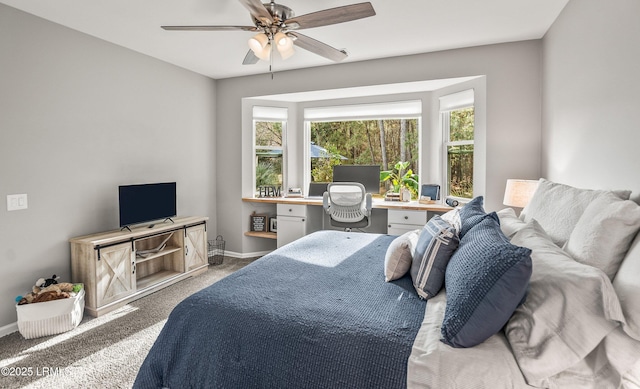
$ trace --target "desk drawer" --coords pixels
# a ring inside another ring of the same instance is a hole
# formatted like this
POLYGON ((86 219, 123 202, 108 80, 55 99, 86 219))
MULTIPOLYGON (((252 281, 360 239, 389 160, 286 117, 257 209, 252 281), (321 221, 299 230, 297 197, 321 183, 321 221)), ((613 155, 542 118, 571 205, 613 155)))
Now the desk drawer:
POLYGON ((306 205, 294 204, 277 204, 277 216, 287 216, 306 217, 306 205))
POLYGON ((398 210, 388 209, 388 224, 401 224, 422 225, 426 224, 427 220, 427 211, 398 210))
POLYGON ((401 235, 407 232, 412 231, 419 230, 419 234, 424 226, 424 225, 397 224, 389 224, 387 230, 387 234, 392 235, 401 235))

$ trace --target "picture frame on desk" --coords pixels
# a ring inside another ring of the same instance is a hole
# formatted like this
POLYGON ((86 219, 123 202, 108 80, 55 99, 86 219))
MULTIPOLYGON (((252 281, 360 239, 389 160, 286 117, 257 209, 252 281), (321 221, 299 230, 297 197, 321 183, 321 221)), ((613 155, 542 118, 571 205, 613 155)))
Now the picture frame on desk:
POLYGON ((269 227, 268 222, 268 217, 267 215, 257 214, 253 213, 255 214, 250 215, 250 231, 255 232, 267 232, 269 227))
POLYGON ((273 217, 269 219, 269 231, 272 232, 277 232, 277 218, 273 217))

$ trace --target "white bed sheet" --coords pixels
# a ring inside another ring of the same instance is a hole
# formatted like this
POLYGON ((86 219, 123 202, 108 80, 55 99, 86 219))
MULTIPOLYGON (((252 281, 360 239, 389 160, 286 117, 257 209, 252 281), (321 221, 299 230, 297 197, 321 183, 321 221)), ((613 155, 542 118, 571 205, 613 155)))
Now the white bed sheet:
POLYGON ((482 389, 500 389, 533 388, 527 385, 523 377, 504 334, 500 332, 479 345, 471 348, 453 348, 441 342, 440 326, 443 320, 446 304, 446 293, 442 291, 437 295, 428 301, 423 322, 415 340, 408 363, 407 388, 418 388, 463 389, 467 388, 482 389))

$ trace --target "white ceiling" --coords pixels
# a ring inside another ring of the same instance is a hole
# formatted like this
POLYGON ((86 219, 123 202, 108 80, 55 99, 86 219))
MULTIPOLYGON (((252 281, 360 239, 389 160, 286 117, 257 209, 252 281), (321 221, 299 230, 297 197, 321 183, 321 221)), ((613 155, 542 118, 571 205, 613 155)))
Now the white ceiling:
MULTIPOLYGON (((160 25, 253 25, 248 11, 236 0, 0 0, 2 3, 93 36, 216 79, 269 72, 269 63, 262 61, 255 65, 242 65, 242 61, 248 50, 247 41, 253 33, 241 31, 164 31, 160 25)), ((371 0, 377 16, 346 23, 304 30, 302 33, 339 49, 346 49, 350 56, 343 62, 350 62, 490 44, 542 38, 569 0, 371 0)), ((285 61, 278 58, 273 63, 274 71, 329 65, 334 62, 298 48, 294 56, 285 61)), ((363 0, 282 0, 283 4, 293 9, 297 16, 325 9, 356 3, 363 0)))

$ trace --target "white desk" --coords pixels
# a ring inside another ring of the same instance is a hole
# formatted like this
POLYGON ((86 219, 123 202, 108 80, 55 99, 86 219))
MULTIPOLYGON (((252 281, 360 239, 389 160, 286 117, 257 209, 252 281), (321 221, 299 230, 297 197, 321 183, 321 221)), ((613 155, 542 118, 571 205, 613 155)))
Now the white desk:
MULTIPOLYGON (((381 199, 374 198, 371 206, 375 209, 386 209, 409 210, 436 212, 446 212, 454 208, 441 204, 422 204, 417 201, 405 202, 385 201, 381 199)), ((311 205, 322 206, 323 204, 322 198, 294 198, 282 197, 268 198, 242 198, 243 201, 248 202, 282 204, 288 204, 311 205)))
MULTIPOLYGON (((278 233, 266 233, 244 232, 248 236, 254 236, 278 240, 278 247, 298 238, 321 228, 324 212, 312 208, 321 207, 323 203, 322 198, 291 198, 279 197, 277 198, 242 198, 244 202, 271 204, 277 205, 278 227, 278 233)), ((417 201, 405 202, 392 202, 373 198, 372 208, 386 213, 386 233, 393 235, 399 235, 408 231, 420 228, 428 221, 428 213, 445 213, 453 208, 440 204, 422 204, 417 201)))

